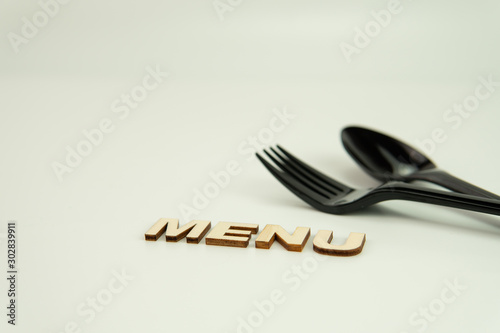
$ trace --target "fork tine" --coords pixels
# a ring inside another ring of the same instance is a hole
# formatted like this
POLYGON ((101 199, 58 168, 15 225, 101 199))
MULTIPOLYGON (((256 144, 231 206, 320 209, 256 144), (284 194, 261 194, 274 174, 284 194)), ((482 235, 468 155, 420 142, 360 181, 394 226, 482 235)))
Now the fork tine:
POLYGON ((259 154, 255 154, 258 158, 273 176, 277 179, 287 188, 301 199, 305 201, 314 207, 318 207, 325 200, 324 196, 320 195, 301 183, 296 180, 288 174, 274 167, 259 154))
POLYGON ((283 157, 279 154, 272 148, 269 149, 276 155, 274 156, 266 150, 263 152, 285 173, 296 180, 315 192, 328 199, 333 195, 334 197, 337 193, 330 191, 320 184, 316 183, 305 175, 301 174, 294 169, 289 167, 283 160, 282 162, 283 157))
POLYGON ((352 188, 349 187, 327 176, 315 169, 300 160, 287 151, 283 148, 278 145, 276 147, 287 157, 289 164, 293 166, 302 172, 313 176, 318 180, 315 182, 325 183, 329 185, 337 191, 344 193, 352 191, 352 188))

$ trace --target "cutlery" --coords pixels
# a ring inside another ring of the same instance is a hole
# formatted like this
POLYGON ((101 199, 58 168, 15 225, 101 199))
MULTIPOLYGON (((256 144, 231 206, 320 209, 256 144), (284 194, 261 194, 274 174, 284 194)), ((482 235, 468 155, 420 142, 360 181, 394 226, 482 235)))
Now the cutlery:
POLYGON ((375 131, 360 127, 348 127, 342 130, 341 136, 342 142, 345 148, 352 158, 369 174, 375 178, 383 181, 394 180, 407 182, 417 180, 425 181, 440 185, 456 192, 490 198, 500 200, 499 196, 462 180, 438 168, 429 158, 410 146, 396 139, 375 131))
POLYGON ((298 159, 281 147, 277 146, 276 149, 270 148, 271 152, 264 150, 264 152, 275 165, 274 166, 259 154, 256 154, 259 159, 270 172, 286 187, 301 199, 320 211, 333 214, 342 214, 354 212, 382 201, 391 200, 404 200, 421 202, 496 215, 500 215, 500 201, 492 199, 457 193, 424 188, 419 186, 398 181, 388 181, 375 188, 363 189, 354 189, 325 175, 298 159))

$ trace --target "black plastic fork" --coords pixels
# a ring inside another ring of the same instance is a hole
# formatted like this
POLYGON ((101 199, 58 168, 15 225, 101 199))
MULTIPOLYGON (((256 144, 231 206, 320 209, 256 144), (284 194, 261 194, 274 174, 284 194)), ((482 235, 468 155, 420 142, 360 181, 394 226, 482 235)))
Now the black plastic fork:
POLYGON ((274 166, 259 154, 256 154, 259 159, 270 172, 286 187, 301 199, 320 211, 333 214, 344 214, 357 211, 382 201, 391 200, 404 200, 421 202, 496 215, 500 215, 500 201, 498 200, 451 192, 441 191, 397 181, 389 181, 374 188, 364 189, 354 189, 331 178, 311 167, 280 147, 271 148, 271 152, 264 150, 264 152, 275 165, 274 166))

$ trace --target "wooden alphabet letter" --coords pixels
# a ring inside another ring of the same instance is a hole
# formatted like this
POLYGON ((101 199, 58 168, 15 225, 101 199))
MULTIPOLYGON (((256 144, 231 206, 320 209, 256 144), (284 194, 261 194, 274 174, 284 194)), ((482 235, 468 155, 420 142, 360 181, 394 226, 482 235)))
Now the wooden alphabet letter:
POLYGON ((145 234, 145 240, 148 241, 154 241, 158 240, 161 235, 165 232, 167 224, 170 222, 174 222, 179 220, 175 219, 169 218, 160 218, 145 234))
POLYGON ((266 225, 262 232, 257 238, 255 243, 257 248, 268 249, 271 247, 275 239, 283 246, 286 250, 291 251, 301 252, 302 251, 310 236, 310 228, 302 227, 297 227, 293 234, 291 235, 282 227, 278 225, 266 225))
POLYGON ((166 241, 171 242, 176 242, 185 237, 187 238, 187 243, 199 243, 211 227, 211 221, 194 220, 180 228, 179 227, 179 220, 171 218, 161 218, 146 232, 145 236, 146 240, 156 241, 165 231, 166 235, 166 241))
POLYGON ((359 254, 362 250, 366 239, 366 234, 362 233, 351 232, 346 242, 342 245, 332 245, 331 242, 333 238, 333 232, 325 230, 320 230, 315 237, 313 241, 313 248, 315 252, 326 255, 339 256, 351 256, 359 254))

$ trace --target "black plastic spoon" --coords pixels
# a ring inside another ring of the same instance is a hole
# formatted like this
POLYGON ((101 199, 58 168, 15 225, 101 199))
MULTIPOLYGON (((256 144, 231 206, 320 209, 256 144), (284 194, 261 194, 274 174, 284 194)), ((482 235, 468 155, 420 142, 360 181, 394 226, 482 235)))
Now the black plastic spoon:
POLYGON ((375 178, 383 181, 396 180, 408 182, 416 180, 427 181, 447 188, 456 192, 490 198, 496 199, 500 199, 500 196, 494 194, 476 186, 459 179, 448 173, 440 169, 427 157, 412 147, 396 139, 375 131, 359 127, 348 127, 343 129, 341 136, 344 147, 354 160, 369 174, 375 178))

